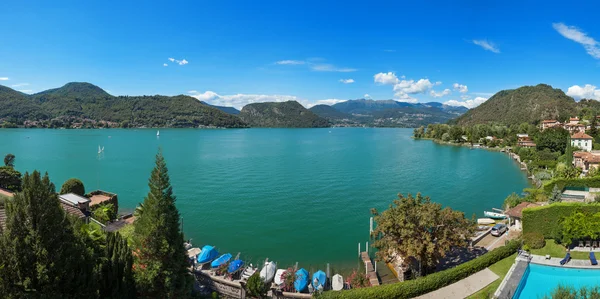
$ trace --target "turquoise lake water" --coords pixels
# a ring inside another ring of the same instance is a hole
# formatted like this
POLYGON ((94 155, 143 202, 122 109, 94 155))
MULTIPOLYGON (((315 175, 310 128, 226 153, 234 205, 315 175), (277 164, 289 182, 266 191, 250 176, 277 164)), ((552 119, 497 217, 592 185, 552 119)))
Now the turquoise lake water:
POLYGON ((148 192, 147 182, 158 148, 162 147, 169 169, 178 207, 183 217, 185 234, 197 246, 208 244, 216 246, 220 252, 242 253, 242 257, 255 262, 266 257, 287 266, 299 261, 301 267, 320 267, 326 263, 341 267, 357 265, 358 242, 368 242, 370 208, 385 209, 399 193, 418 192, 431 196, 432 200, 462 211, 469 217, 475 212, 480 218, 485 210, 501 206, 504 198, 512 192, 520 193, 528 184, 526 176, 508 156, 499 152, 440 145, 424 140, 412 140, 412 129, 327 128, 323 129, 233 129, 229 130, 163 129, 158 139, 155 130, 148 129, 72 130, 0 129, 0 156, 10 152, 16 155, 16 168, 23 172, 37 169, 48 172, 58 189, 67 178, 78 177, 84 182, 87 190, 100 189, 118 193, 121 212, 132 211, 148 192), (100 158, 97 153, 99 145, 106 149, 100 158))
POLYGON ((523 278, 520 287, 520 291, 515 294, 514 298, 544 298, 544 296, 550 297, 551 292, 559 285, 567 286, 571 286, 577 289, 584 287, 591 287, 600 285, 600 270, 588 269, 577 269, 530 264, 528 270, 523 278))

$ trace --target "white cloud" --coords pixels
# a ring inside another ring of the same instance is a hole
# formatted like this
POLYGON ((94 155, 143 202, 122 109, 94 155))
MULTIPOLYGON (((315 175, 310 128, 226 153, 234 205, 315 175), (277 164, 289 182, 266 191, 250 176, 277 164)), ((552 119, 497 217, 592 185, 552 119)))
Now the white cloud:
POLYGON ((368 94, 366 94, 362 97, 365 99, 372 99, 370 95, 368 94))
POLYGON ((283 65, 301 65, 305 64, 305 61, 293 60, 280 60, 282 61, 277 61, 276 64, 283 65))
POLYGON ((463 106, 470 109, 474 108, 487 101, 487 98, 481 97, 476 97, 475 99, 471 100, 462 101, 454 100, 450 100, 444 103, 445 104, 451 106, 463 106))
POLYGON ((169 65, 166 63, 164 63, 163 66, 166 67, 169 65))
POLYGON ((387 72, 389 73, 379 73, 374 75, 374 82, 386 85, 393 85, 398 83, 399 81, 398 77, 392 72, 387 72))
POLYGON ((468 92, 468 87, 466 85, 458 84, 460 83, 455 83, 453 84, 453 88, 455 91, 459 91, 460 93, 464 93, 468 92))
POLYGON ((417 103, 419 101, 415 98, 411 97, 407 94, 401 91, 399 91, 395 93, 395 100, 401 102, 413 103, 417 103))
POLYGON ((462 95, 460 96, 462 100, 467 100, 471 98, 471 96, 469 95, 462 95))
POLYGON ((310 64, 310 68, 314 71, 331 72, 355 72, 356 70, 357 69, 351 68, 340 68, 335 66, 331 64, 310 64))
POLYGON ((496 53, 500 53, 500 51, 496 46, 495 44, 489 41, 485 40, 473 40, 472 42, 477 45, 482 47, 483 49, 496 53))
MULTIPOLYGON (((189 63, 186 59, 179 60, 172 58, 168 58, 169 61, 174 62, 180 65, 185 65, 189 63)), ((166 62, 164 65, 163 63, 163 66, 167 66, 166 62)))
POLYGON ((10 86, 14 87, 21 87, 31 85, 28 83, 21 83, 12 85, 10 86))
POLYGON ((33 90, 17 90, 20 92, 29 94, 33 93, 33 90))
POLYGON ((7 77, 0 77, 0 81, 6 81, 10 79, 7 77))
POLYGON ((450 89, 444 89, 443 91, 438 93, 433 90, 430 91, 430 95, 435 98, 439 98, 444 96, 452 94, 450 89))
POLYGON ((305 101, 301 101, 301 102, 306 108, 310 108, 316 105, 321 105, 321 104, 330 106, 339 103, 344 102, 347 100, 335 99, 326 99, 324 100, 319 100, 313 103, 310 103, 305 101))
POLYGON ((394 85, 394 91, 400 91, 407 94, 411 94, 424 93, 428 90, 434 86, 428 79, 419 79, 418 81, 410 80, 402 80, 394 85))
POLYGON ((600 88, 599 90, 596 86, 589 84, 587 84, 582 87, 578 85, 575 85, 568 88, 568 90, 566 94, 576 99, 580 99, 584 98, 591 99, 600 100, 600 88))
POLYGON ((173 58, 168 58, 169 61, 173 62, 176 60, 173 58))
POLYGON ((436 81, 435 84, 437 86, 441 85, 443 83, 440 81, 436 81))
POLYGON ((187 94, 199 100, 213 105, 230 107, 234 107, 241 110, 246 104, 265 102, 277 102, 296 101, 303 105, 304 107, 309 108, 313 106, 321 104, 330 105, 346 101, 341 99, 328 99, 313 101, 290 95, 275 95, 253 94, 220 95, 212 91, 206 91, 202 93, 195 90, 190 90, 187 94))
POLYGON ((553 28, 564 37, 580 44, 585 48, 587 53, 596 59, 600 59, 600 43, 594 39, 588 36, 578 28, 574 26, 568 26, 563 23, 553 23, 553 28))
POLYGON ((352 80, 351 78, 349 79, 340 79, 339 82, 346 84, 350 84, 355 82, 353 78, 352 80))

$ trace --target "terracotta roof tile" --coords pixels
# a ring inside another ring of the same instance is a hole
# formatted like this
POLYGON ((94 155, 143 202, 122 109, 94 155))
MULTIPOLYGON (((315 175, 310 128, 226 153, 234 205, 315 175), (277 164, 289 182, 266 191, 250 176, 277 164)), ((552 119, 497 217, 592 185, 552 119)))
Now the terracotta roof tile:
POLYGON ((522 210, 526 208, 531 207, 539 206, 539 204, 535 203, 525 202, 523 202, 508 210, 505 214, 509 215, 510 217, 521 218, 522 218, 522 210))
POLYGON ((572 139, 594 139, 591 136, 586 134, 586 133, 579 131, 571 136, 572 139))

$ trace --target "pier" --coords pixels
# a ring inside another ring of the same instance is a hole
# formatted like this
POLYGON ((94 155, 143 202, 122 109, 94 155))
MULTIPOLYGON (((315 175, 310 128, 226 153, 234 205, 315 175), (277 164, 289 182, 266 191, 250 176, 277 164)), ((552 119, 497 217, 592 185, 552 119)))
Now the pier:
POLYGON ((364 251, 366 252, 361 252, 361 258, 365 266, 366 271, 366 275, 370 282, 371 286, 376 286, 380 285, 376 270, 374 267, 370 257, 369 258, 368 252, 364 251))

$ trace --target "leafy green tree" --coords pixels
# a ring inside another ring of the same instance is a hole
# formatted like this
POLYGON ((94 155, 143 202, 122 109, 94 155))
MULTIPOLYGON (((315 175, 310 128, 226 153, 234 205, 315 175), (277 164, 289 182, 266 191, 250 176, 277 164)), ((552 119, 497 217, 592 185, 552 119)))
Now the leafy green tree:
POLYGON ((593 115, 591 119, 590 126, 589 135, 590 135, 595 138, 598 134, 598 130, 596 126, 597 126, 597 119, 596 115, 593 115))
POLYGON ((0 288, 5 290, 9 297, 24 298, 93 298, 96 290, 93 272, 93 263, 86 254, 86 247, 76 236, 73 230, 72 224, 61 207, 55 189, 47 174, 42 178, 39 172, 35 171, 30 176, 27 172, 23 179, 23 191, 16 194, 14 198, 6 203, 6 228, 0 236, 0 246, 3 254, 2 259, 4 266, 0 274, 3 284, 0 288))
POLYGON ((10 167, 14 167, 15 157, 15 155, 8 153, 4 158, 4 165, 10 167))
POLYGON ((109 203, 103 203, 93 207, 93 212, 92 212, 94 219, 95 219, 105 224, 112 220, 114 220, 116 217, 115 209, 113 204, 109 203))
POLYGON ((545 149, 548 149, 553 152, 559 152, 563 155, 566 149, 569 137, 569 132, 562 128, 549 128, 540 133, 536 140, 536 148, 539 152, 545 149))
POLYGON ((550 204, 551 203, 560 202, 562 199, 562 193, 560 189, 558 187, 556 183, 553 188, 552 193, 549 199, 550 204))
POLYGON ((161 151, 156 155, 156 164, 151 173, 148 186, 150 190, 143 203, 144 211, 134 223, 135 260, 134 273, 139 293, 142 297, 163 298, 182 298, 191 295, 191 283, 192 277, 189 273, 183 235, 180 229, 180 216, 175 204, 175 199, 169 177, 167 166, 161 151))
POLYGON ((600 212, 593 215, 587 215, 581 212, 576 212, 560 221, 561 235, 561 242, 567 245, 571 244, 573 240, 588 238, 589 239, 597 239, 600 235, 600 212))
POLYGON ((524 199, 515 193, 514 192, 508 196, 504 201, 504 207, 507 209, 511 208, 515 206, 524 201, 524 199))
POLYGON ((420 128, 415 128, 413 132, 413 137, 416 138, 423 138, 425 135, 425 127, 423 126, 418 127, 420 128))
POLYGON ((119 233, 108 233, 106 236, 106 244, 104 248, 103 258, 103 262, 100 267, 99 288, 99 298, 136 298, 136 293, 135 282, 132 269, 133 263, 133 257, 126 239, 122 238, 119 233))
POLYGON ((462 141, 462 139, 463 131, 461 127, 457 126, 452 126, 449 133, 450 135, 450 139, 453 141, 462 141))
POLYGON ((372 209, 377 225, 372 235, 376 239, 373 245, 377 250, 377 260, 389 262, 393 260, 395 253, 404 258, 414 257, 419 263, 418 273, 423 275, 436 266, 440 259, 444 257, 448 251, 455 247, 468 246, 468 239, 474 231, 474 223, 464 217, 463 212, 455 211, 448 207, 442 209, 441 204, 431 202, 430 197, 423 197, 419 192, 415 198, 410 194, 405 198, 401 193, 388 209, 380 213, 376 209, 372 209))
POLYGON ((10 166, 2 166, 0 169, 0 188, 3 188, 13 192, 17 192, 21 190, 22 186, 22 182, 21 173, 10 166))
POLYGON ((247 294, 251 297, 254 298, 267 298, 267 292, 269 291, 269 287, 263 280, 260 276, 259 272, 255 272, 248 280, 246 287, 248 292, 247 294))
POLYGON ((85 189, 84 185, 82 181, 76 178, 71 178, 64 182, 61 188, 60 193, 61 194, 73 193, 78 195, 80 196, 84 196, 85 194, 85 189))

